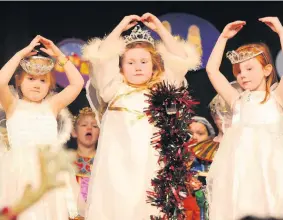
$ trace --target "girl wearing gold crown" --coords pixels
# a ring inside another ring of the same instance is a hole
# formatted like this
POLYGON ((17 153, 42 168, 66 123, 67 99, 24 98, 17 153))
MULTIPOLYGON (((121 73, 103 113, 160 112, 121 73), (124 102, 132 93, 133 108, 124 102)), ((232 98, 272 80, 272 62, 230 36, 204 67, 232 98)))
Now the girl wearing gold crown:
MULTIPOLYGON (((40 174, 38 156, 37 158, 38 145, 50 145, 53 151, 59 150, 68 139, 72 128, 72 123, 70 115, 64 115, 65 118, 70 119, 69 124, 59 135, 58 132, 60 126, 57 121, 58 117, 62 116, 61 111, 77 97, 83 86, 84 82, 82 76, 76 68, 55 45, 53 42, 41 36, 36 36, 29 45, 15 54, 4 66, 0 72, 0 103, 6 115, 6 126, 10 150, 1 155, 0 164, 0 207, 10 205, 22 197, 26 184, 30 184, 35 188, 39 186, 40 182, 40 174), (51 73, 54 64, 52 59, 39 56, 34 56, 38 51, 34 51, 34 47, 41 44, 45 47, 39 49, 55 58, 64 68, 70 83, 63 91, 57 94, 50 95, 55 86, 55 79, 51 73), (24 68, 16 75, 16 89, 18 93, 14 94, 10 89, 8 84, 15 71, 19 64, 24 68)), ((39 202, 24 212, 19 218, 21 220, 67 220, 69 215, 65 198, 73 193, 66 194, 65 188, 52 191, 39 202)), ((71 203, 68 203, 69 210, 71 203)))
MULTIPOLYGON (((233 37, 246 25, 246 21, 236 21, 226 25, 219 38, 214 48, 210 57, 206 68, 210 80, 216 90, 219 94, 227 103, 233 111, 232 125, 225 133, 210 169, 207 179, 210 211, 209 210, 210 220, 236 220, 248 215, 252 215, 260 217, 270 216, 283 218, 283 176, 282 172, 283 160, 283 122, 282 118, 283 96, 283 82, 281 81, 273 91, 271 87, 276 80, 275 67, 272 62, 271 55, 266 45, 260 43, 243 45, 235 51, 228 52, 227 56, 230 60, 233 66, 233 73, 239 83, 245 92, 240 93, 232 87, 224 76, 219 70, 220 65, 227 40, 233 37)), ((280 38, 281 45, 283 49, 283 28, 277 17, 266 17, 258 19, 277 33, 280 38)))
POLYGON ((89 42, 83 49, 84 57, 92 62, 93 72, 90 79, 92 86, 96 88, 99 95, 109 105, 103 116, 101 124, 101 131, 96 156, 94 162, 89 190, 88 205, 86 216, 86 220, 134 220, 150 219, 150 215, 158 214, 158 210, 146 202, 147 198, 146 191, 151 189, 151 179, 155 176, 158 169, 158 153, 150 144, 151 138, 156 130, 153 124, 149 124, 147 116, 143 112, 147 105, 145 95, 150 87, 164 79, 170 83, 181 86, 185 79, 185 75, 189 69, 196 69, 200 63, 200 56, 195 47, 187 43, 175 40, 173 36, 167 31, 158 18, 147 12, 144 16, 131 15, 125 17, 104 40, 96 39, 89 42), (136 25, 138 21, 142 22, 149 28, 159 34, 162 43, 155 42, 148 31, 136 26, 128 36, 123 39, 120 37, 123 32, 136 25))
POLYGON ((91 171, 95 154, 96 153, 97 143, 99 135, 99 128, 96 119, 96 115, 91 108, 85 107, 80 110, 78 115, 74 117, 74 129, 72 132, 72 137, 76 138, 77 144, 77 157, 76 164, 78 168, 76 176, 78 184, 79 184, 81 197, 80 197, 78 210, 80 215, 84 216, 85 211, 84 211, 86 203, 88 191, 89 184, 89 180, 91 175, 91 171))

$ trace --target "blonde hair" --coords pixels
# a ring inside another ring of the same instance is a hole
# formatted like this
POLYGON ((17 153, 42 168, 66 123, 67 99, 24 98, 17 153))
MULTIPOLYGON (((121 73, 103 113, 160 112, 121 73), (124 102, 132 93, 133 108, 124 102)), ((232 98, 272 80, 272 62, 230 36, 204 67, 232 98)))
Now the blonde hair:
MULTIPOLYGON (((162 59, 160 55, 157 51, 153 46, 153 45, 147 42, 133 42, 135 43, 128 44, 126 47, 126 51, 130 49, 137 48, 142 48, 146 50, 150 53, 153 65, 153 74, 151 79, 148 83, 147 86, 150 87, 161 81, 161 77, 163 74, 165 69, 164 68, 164 64, 162 59)), ((122 54, 119 59, 119 65, 121 73, 122 73, 122 64, 124 56, 122 54)))
MULTIPOLYGON (((277 81, 277 76, 275 67, 273 63, 270 51, 267 45, 263 43, 254 43, 250 44, 247 44, 240 47, 235 51, 238 52, 244 52, 242 51, 258 53, 260 51, 264 52, 254 57, 259 61, 263 68, 267 66, 269 63, 272 67, 272 70, 270 75, 266 77, 266 93, 264 98, 261 104, 265 103, 268 99, 270 94, 270 89, 271 85, 277 81)), ((240 71, 240 65, 238 62, 237 64, 233 64, 233 73, 236 78, 237 76, 240 71)))
POLYGON ((86 107, 82 108, 80 111, 79 109, 79 113, 78 115, 73 117, 73 124, 76 129, 77 126, 79 121, 83 118, 87 116, 92 116, 96 121, 96 115, 94 111, 89 107, 86 107))

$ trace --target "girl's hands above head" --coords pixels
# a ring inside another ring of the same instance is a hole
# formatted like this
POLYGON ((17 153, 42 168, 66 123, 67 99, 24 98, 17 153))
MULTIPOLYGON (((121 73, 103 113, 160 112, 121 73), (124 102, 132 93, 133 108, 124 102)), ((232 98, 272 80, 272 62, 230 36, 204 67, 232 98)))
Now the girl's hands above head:
POLYGON ((221 36, 227 39, 233 38, 243 27, 243 26, 247 24, 246 23, 245 21, 242 21, 238 20, 240 21, 235 21, 226 25, 223 30, 221 34, 221 36))
POLYGON ((40 45, 40 37, 38 34, 30 43, 27 47, 23 48, 22 50, 17 53, 20 54, 21 58, 23 58, 35 55, 37 54, 37 51, 34 51, 34 49, 35 47, 40 45))
POLYGON ((44 46, 44 48, 40 48, 40 50, 44 52, 50 56, 56 58, 61 57, 59 56, 64 56, 63 52, 50 40, 41 36, 38 37, 40 37, 40 41, 44 46))
POLYGON ((156 32, 158 32, 161 28, 165 28, 162 23, 157 17, 150 13, 146 13, 142 15, 141 20, 147 27, 156 32))
POLYGON ((117 27, 119 27, 121 31, 121 33, 128 30, 133 27, 139 22, 137 21, 141 21, 141 17, 140 17, 136 15, 128 15, 130 16, 125 16, 122 20, 118 25, 117 27))
POLYGON ((283 32, 282 24, 281 23, 279 19, 277 18, 279 17, 263 17, 258 20, 264 23, 269 27, 275 32, 278 34, 282 34, 283 32))

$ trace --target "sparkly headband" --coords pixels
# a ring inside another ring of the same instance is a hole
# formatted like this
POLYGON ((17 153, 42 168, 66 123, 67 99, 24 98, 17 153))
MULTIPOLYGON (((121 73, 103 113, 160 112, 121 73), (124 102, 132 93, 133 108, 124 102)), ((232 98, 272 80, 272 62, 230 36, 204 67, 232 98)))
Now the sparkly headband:
POLYGON ((32 57, 25 58, 20 61, 20 64, 23 69, 24 69, 26 73, 33 75, 44 75, 48 73, 52 70, 54 66, 54 62, 51 58, 40 56, 30 56, 32 57))
POLYGON ((153 45, 154 47, 154 40, 151 36, 149 31, 147 30, 141 30, 143 29, 139 26, 141 25, 136 25, 135 27, 129 35, 124 36, 124 40, 126 44, 127 45, 136 42, 141 42, 139 41, 147 42, 153 45))

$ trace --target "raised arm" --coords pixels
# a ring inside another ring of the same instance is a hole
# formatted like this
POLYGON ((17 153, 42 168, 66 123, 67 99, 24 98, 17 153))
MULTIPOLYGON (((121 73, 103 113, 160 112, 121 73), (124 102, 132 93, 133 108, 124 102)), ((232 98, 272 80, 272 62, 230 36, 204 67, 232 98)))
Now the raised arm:
POLYGON ((122 82, 124 77, 120 74, 119 61, 119 57, 125 49, 125 45, 124 41, 121 37, 122 32, 127 30, 136 25, 140 18, 139 16, 135 15, 130 15, 123 18, 122 20, 115 28, 107 37, 103 39, 95 38, 89 41, 82 49, 83 58, 91 62, 92 66, 92 71, 90 75, 90 81, 92 85, 98 92, 100 97, 107 103, 114 97, 122 82))
POLYGON ((56 115, 64 108, 73 102, 77 97, 83 88, 84 82, 83 78, 80 73, 77 69, 65 56, 60 50, 52 41, 40 36, 40 41, 45 47, 46 48, 41 48, 39 49, 51 56, 56 58, 61 66, 63 66, 64 69, 66 74, 69 81, 69 85, 63 90, 59 93, 50 98, 50 103, 52 107, 55 114, 56 115))
MULTIPOLYGON (((283 49, 283 29, 282 25, 280 21, 277 17, 263 17, 265 18, 261 18, 258 20, 264 23, 268 26, 275 32, 278 34, 280 41, 282 51, 283 49)), ((280 98, 281 103, 283 103, 283 83, 282 79, 281 79, 279 84, 275 90, 275 92, 278 98, 280 98)))
POLYGON ((125 31, 126 31, 136 25, 139 20, 140 22, 141 18, 139 16, 135 15, 128 15, 130 16, 125 16, 122 20, 113 30, 102 42, 99 48, 99 50, 106 50, 110 49, 113 45, 113 42, 115 42, 120 38, 122 33, 125 31))
POLYGON ((201 56, 197 49, 195 45, 183 40, 178 40, 171 34, 157 17, 149 13, 145 13, 142 17, 142 22, 149 28, 157 33, 160 37, 162 41, 157 44, 157 50, 160 54, 164 62, 165 70, 167 79, 172 82, 176 82, 179 83, 183 81, 186 74, 189 70, 196 70, 200 66, 201 62, 201 56))
POLYGON ((224 29, 218 39, 213 49, 208 61, 206 68, 207 73, 210 80, 217 93, 231 106, 232 102, 237 98, 239 94, 237 90, 231 86, 229 82, 226 78, 220 71, 220 67, 223 55, 227 41, 238 33, 246 23, 243 21, 236 21, 226 25, 224 29))
POLYGON ((173 36, 171 34, 164 26, 162 23, 157 17, 150 13, 145 13, 141 18, 141 20, 145 25, 158 34, 165 45, 166 49, 171 53, 175 55, 185 59, 187 58, 187 54, 184 48, 179 44, 177 42, 173 36))
POLYGON ((2 105, 4 111, 6 112, 7 116, 8 116, 11 109, 12 104, 14 103, 15 99, 14 95, 11 92, 8 84, 11 79, 21 60, 25 57, 31 56, 36 54, 38 52, 33 52, 34 47, 40 45, 39 40, 39 36, 38 36, 33 39, 29 45, 20 51, 15 54, 3 67, 0 71, 0 105, 2 105))

